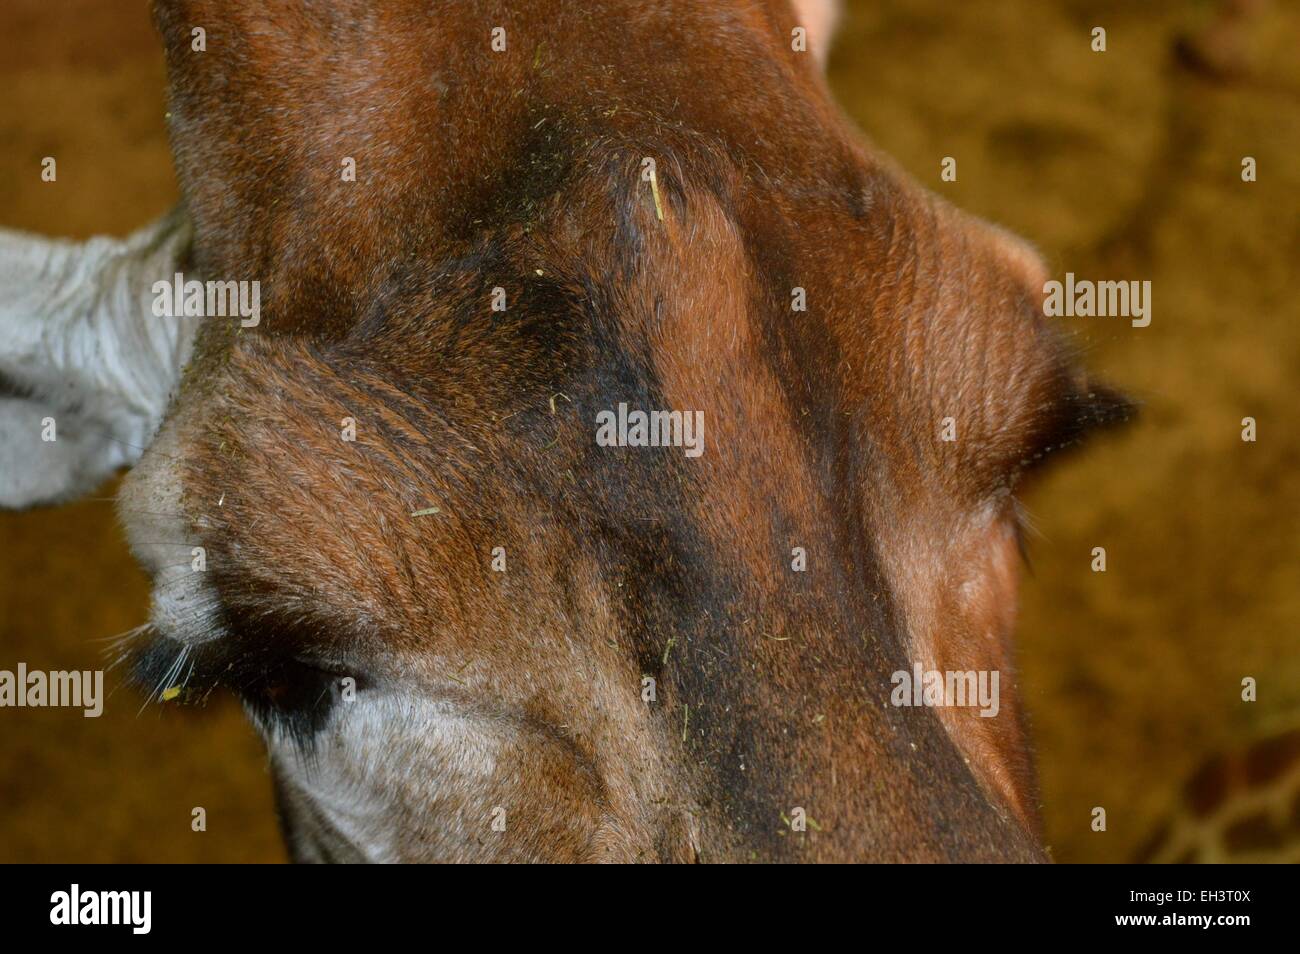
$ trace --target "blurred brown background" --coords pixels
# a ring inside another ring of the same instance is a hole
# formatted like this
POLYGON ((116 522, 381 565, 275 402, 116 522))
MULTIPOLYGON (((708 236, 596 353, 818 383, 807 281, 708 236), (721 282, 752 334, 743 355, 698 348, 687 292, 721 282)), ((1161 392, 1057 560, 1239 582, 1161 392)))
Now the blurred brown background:
MULTIPOLYGON (((988 0, 862 0, 850 3, 831 58, 830 81, 849 115, 916 177, 959 205, 1029 237, 1061 276, 1153 281, 1153 321, 1142 330, 1117 320, 1076 319, 1092 368, 1145 402, 1142 422, 1061 467, 1028 501, 1039 532, 1023 594, 1020 662, 1040 767, 1047 839, 1058 861, 1129 861, 1190 803, 1220 811, 1255 797, 1248 811, 1223 823, 1215 843, 1233 857, 1300 860, 1300 796, 1276 780, 1300 781, 1300 751, 1288 731, 1300 726, 1300 434, 1294 426, 1300 376, 1300 315, 1292 279, 1300 253, 1300 65, 1300 5, 1279 0, 988 0), (1108 572, 1089 570, 1093 546, 1107 548, 1108 572), (958 159, 958 181, 938 179, 944 156, 958 159), (1258 160, 1258 182, 1241 182, 1242 157, 1258 160), (1258 679, 1258 702, 1240 700, 1244 676, 1258 679), (1240 420, 1258 420, 1258 442, 1240 440, 1240 420), (1107 808, 1107 832, 1090 830, 1093 806, 1107 808), (1107 29, 1107 52, 1091 51, 1090 32, 1107 29)), ((282 859, 261 747, 233 702, 220 699, 204 710, 138 711, 140 699, 120 689, 97 721, 72 710, 0 710, 0 861, 257 861, 282 859), (207 808, 208 832, 190 832, 192 807, 207 808)), ((126 232, 164 212, 177 198, 163 126, 164 72, 145 0, 5 0, 0 18, 0 225, 74 237, 126 232), (58 158, 58 183, 40 182, 40 159, 58 158)), ((146 618, 147 588, 114 523, 111 483, 91 500, 55 511, 0 515, 0 668, 98 669, 102 639, 146 618)))

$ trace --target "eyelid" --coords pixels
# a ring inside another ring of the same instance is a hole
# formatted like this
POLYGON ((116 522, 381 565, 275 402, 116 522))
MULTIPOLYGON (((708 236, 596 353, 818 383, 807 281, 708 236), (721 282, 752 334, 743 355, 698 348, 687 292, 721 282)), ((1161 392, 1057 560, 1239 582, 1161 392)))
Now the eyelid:
POLYGON ((295 665, 339 676, 362 676, 370 669, 354 650, 352 634, 299 608, 266 607, 264 599, 252 601, 227 600, 222 603, 220 615, 221 642, 236 671, 245 669, 250 674, 284 665, 295 665))
POLYGON ((359 691, 371 688, 375 682, 370 670, 354 661, 341 660, 334 656, 323 656, 310 653, 296 654, 291 658, 293 662, 325 678, 329 678, 340 682, 345 679, 352 680, 352 688, 359 691))
POLYGON ((358 667, 342 660, 336 656, 308 652, 297 652, 290 656, 291 660, 303 666, 325 673, 342 677, 355 675, 358 667))

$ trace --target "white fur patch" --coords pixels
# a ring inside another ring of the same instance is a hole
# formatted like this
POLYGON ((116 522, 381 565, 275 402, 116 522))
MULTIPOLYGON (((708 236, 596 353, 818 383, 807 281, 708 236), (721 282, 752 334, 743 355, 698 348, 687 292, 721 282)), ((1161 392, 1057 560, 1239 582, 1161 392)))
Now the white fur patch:
POLYGON ((359 693, 352 703, 340 703, 326 729, 319 735, 315 752, 308 758, 289 740, 272 735, 267 740, 282 791, 282 809, 290 818, 295 857, 305 861, 399 862, 421 857, 431 843, 468 841, 485 836, 491 823, 491 805, 485 796, 497 767, 497 751, 504 736, 481 719, 471 718, 455 705, 413 693, 372 690, 359 693), (479 808, 465 817, 464 802, 479 808), (440 803, 440 796, 452 794, 451 803, 440 803), (462 804, 462 811, 449 810, 451 804, 462 804))

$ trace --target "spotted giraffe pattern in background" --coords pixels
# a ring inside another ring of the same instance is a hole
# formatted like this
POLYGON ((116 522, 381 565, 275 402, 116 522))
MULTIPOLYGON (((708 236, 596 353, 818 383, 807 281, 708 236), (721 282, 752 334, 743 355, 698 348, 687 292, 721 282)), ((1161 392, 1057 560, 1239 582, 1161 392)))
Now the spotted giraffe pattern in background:
POLYGON ((1190 777, 1172 814, 1154 833, 1135 860, 1153 863, 1300 863, 1300 728, 1263 737, 1241 750, 1216 754, 1206 761, 1190 777))

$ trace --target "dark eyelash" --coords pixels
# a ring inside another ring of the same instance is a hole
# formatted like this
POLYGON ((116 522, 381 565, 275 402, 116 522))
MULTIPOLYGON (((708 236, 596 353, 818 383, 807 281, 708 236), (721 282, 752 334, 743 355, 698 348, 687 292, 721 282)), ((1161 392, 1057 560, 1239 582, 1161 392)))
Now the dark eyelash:
POLYGON ((1097 430, 1130 422, 1137 416, 1139 406, 1136 401, 1118 390, 1104 386, 1094 385, 1066 402, 1072 406, 1074 420, 1073 425, 1082 436, 1097 430))
POLYGON ((1044 424, 1034 436, 1020 460, 1020 473, 1028 473, 1036 470, 1048 460, 1079 446, 1092 434, 1133 420, 1138 412, 1138 404, 1117 390, 1102 386, 1089 386, 1085 391, 1067 391, 1051 409, 1044 424))
POLYGON ((358 693, 371 685, 368 676, 332 659, 320 658, 306 648, 316 644, 311 633, 267 615, 250 621, 224 609, 212 638, 190 644, 161 635, 147 641, 131 653, 131 682, 154 698, 168 700, 168 691, 177 691, 182 702, 202 701, 220 687, 237 694, 253 719, 267 732, 286 737, 308 759, 314 755, 315 741, 342 699, 342 679, 351 678, 358 693))

